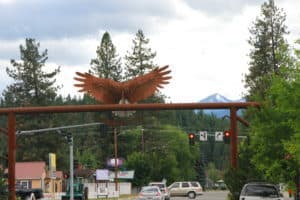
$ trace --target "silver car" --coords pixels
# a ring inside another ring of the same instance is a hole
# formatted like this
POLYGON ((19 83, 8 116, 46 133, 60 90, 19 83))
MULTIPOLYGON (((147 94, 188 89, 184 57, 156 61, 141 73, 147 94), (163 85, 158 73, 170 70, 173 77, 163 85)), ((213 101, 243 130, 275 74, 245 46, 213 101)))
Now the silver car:
POLYGON ((160 189, 164 196, 164 198, 165 200, 169 200, 170 198, 170 194, 166 185, 164 182, 151 182, 150 181, 149 186, 158 186, 160 189))
POLYGON ((162 192, 161 192, 159 187, 157 186, 143 186, 138 196, 137 200, 164 200, 164 196, 162 192))

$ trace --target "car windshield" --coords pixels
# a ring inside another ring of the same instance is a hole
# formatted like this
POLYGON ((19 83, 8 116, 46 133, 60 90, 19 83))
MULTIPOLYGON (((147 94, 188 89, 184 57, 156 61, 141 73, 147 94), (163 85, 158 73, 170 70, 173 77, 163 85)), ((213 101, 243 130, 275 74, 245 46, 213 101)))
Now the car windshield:
POLYGON ((246 187, 245 194, 247 196, 252 196, 269 197, 278 197, 278 193, 276 188, 274 186, 264 185, 249 185, 246 187))

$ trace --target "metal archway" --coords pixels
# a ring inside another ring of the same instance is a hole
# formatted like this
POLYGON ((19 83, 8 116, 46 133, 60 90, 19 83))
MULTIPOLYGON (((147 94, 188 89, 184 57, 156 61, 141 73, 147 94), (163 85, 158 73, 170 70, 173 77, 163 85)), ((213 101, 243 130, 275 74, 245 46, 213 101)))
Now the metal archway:
POLYGON ((259 107, 261 105, 257 102, 232 102, 230 103, 181 103, 159 104, 115 104, 93 105, 84 105, 56 106, 34 107, 25 107, 3 108, 0 109, 0 115, 7 115, 8 121, 7 125, 8 145, 8 174, 9 200, 16 200, 15 189, 15 174, 16 152, 16 115, 21 114, 48 113, 56 113, 79 112, 88 112, 111 111, 145 110, 171 110, 204 109, 230 109, 230 130, 232 134, 231 147, 231 166, 236 169, 237 165, 237 135, 238 137, 237 122, 238 118, 237 114, 237 110, 241 108, 255 107, 259 107))

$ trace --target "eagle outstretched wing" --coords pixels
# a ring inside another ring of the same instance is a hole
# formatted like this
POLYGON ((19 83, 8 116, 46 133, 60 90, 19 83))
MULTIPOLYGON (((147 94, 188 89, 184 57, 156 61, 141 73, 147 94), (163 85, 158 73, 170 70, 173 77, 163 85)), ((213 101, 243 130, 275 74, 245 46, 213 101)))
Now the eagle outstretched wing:
POLYGON ((146 74, 125 82, 117 82, 111 79, 99 78, 87 73, 76 72, 78 77, 73 78, 81 83, 73 85, 80 88, 79 92, 85 92, 91 95, 97 100, 107 104, 118 103, 122 100, 123 102, 127 101, 131 103, 135 103, 144 99, 150 96, 157 90, 164 87, 162 86, 169 83, 167 80, 171 79, 171 77, 166 75, 170 73, 170 70, 167 70, 168 66, 165 66, 160 68, 156 68, 152 71, 146 74))
POLYGON ((81 82, 73 85, 80 88, 79 92, 85 92, 92 96, 97 100, 107 104, 118 103, 119 103, 119 101, 122 97, 122 90, 120 85, 121 83, 108 79, 96 77, 88 73, 84 73, 76 72, 76 73, 78 77, 73 78, 76 79, 74 80, 81 82))
POLYGON ((171 79, 171 76, 165 76, 171 72, 170 70, 167 70, 168 66, 165 66, 160 68, 156 68, 152 71, 144 75, 135 78, 126 82, 124 82, 125 88, 129 89, 128 90, 125 94, 126 95, 125 97, 129 102, 134 103, 135 103, 144 99, 145 99, 154 94, 154 92, 158 90, 159 88, 163 88, 163 85, 169 83, 167 80, 171 79))

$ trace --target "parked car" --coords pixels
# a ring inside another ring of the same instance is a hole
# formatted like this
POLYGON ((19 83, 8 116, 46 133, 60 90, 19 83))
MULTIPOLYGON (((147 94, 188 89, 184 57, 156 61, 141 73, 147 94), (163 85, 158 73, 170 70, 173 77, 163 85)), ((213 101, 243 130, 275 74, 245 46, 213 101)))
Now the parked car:
POLYGON ((221 190, 226 190, 227 188, 227 187, 224 181, 222 180, 218 180, 215 184, 215 188, 221 190))
POLYGON ((43 192, 42 189, 16 189, 16 196, 20 198, 22 200, 29 199, 30 197, 34 197, 36 199, 42 199, 44 195, 43 196, 43 192))
POLYGON ((162 192, 160 190, 158 186, 143 186, 138 196, 137 200, 164 200, 164 196, 162 192))
POLYGON ((260 199, 269 200, 284 200, 283 196, 280 192, 277 186, 273 184, 269 183, 261 182, 251 182, 253 183, 248 183, 244 185, 241 191, 240 195, 239 200, 262 200, 260 199))
POLYGON ((158 186, 163 194, 164 195, 164 199, 167 200, 171 199, 170 198, 170 194, 168 189, 165 183, 163 182, 151 182, 150 181, 149 186, 158 186))
POLYGON ((196 198, 197 195, 202 195, 203 193, 203 189, 199 182, 195 182, 185 181, 183 182, 175 182, 171 184, 168 188, 169 190, 170 196, 187 196, 192 199, 196 198))

